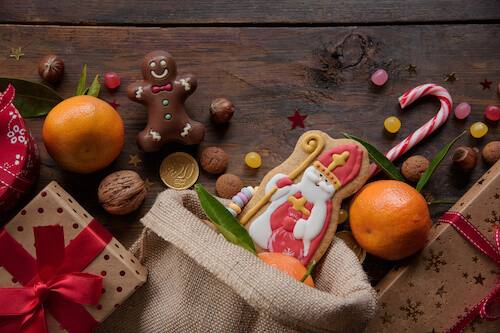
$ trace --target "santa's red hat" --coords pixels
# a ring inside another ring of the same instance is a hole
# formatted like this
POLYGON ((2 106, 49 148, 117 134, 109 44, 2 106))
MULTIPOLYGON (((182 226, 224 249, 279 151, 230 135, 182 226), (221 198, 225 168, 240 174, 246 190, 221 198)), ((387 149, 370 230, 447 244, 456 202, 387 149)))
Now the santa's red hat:
POLYGON ((323 154, 313 164, 315 168, 323 174, 326 178, 330 180, 335 189, 338 190, 352 180, 359 172, 361 165, 363 152, 358 146, 354 144, 343 145, 332 148, 323 154))

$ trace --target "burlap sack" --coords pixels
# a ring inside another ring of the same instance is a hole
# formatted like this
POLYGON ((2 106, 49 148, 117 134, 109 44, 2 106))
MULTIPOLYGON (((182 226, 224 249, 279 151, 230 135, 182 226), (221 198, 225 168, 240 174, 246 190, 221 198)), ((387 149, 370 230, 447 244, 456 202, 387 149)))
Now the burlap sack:
MULTIPOLYGON (((148 282, 139 289, 100 326, 97 332, 361 332, 374 315, 376 295, 353 252, 340 239, 335 238, 328 251, 312 273, 316 288, 310 288, 266 264, 248 251, 227 241, 199 219, 207 219, 200 206, 196 192, 167 190, 160 194, 151 210, 141 221, 145 226, 142 236, 131 249, 139 257, 144 257, 143 262, 149 272, 148 282)), ((230 201, 220 200, 226 205, 230 201)))

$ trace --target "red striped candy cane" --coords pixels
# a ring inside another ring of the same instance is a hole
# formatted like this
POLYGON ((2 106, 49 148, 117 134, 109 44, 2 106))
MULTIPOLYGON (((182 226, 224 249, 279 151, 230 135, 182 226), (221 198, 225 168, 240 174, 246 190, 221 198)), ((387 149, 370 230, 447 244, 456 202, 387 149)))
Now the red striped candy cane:
MULTIPOLYGON (((446 121, 450 114, 452 103, 452 98, 446 89, 441 86, 434 84, 426 84, 416 87, 400 97, 398 99, 402 109, 422 96, 431 95, 438 97, 441 103, 441 107, 437 114, 429 121, 404 140, 394 147, 387 153, 385 155, 389 160, 393 161, 409 150, 424 138, 432 133, 446 121)), ((380 170, 374 163, 370 167, 370 178, 380 170)))

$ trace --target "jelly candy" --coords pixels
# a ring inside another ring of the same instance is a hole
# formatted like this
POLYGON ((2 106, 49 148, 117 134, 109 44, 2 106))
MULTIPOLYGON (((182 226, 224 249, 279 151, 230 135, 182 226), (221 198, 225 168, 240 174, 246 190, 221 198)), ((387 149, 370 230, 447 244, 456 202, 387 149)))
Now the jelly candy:
POLYGON ((470 114, 471 110, 471 106, 467 103, 460 103, 455 109, 454 113, 457 118, 460 119, 464 119, 470 114))
POLYGON ((110 89, 114 89, 120 85, 120 80, 119 75, 113 72, 109 72, 105 74, 105 82, 106 86, 110 89))
POLYGON ((470 129, 471 135, 475 138, 480 138, 484 136, 488 132, 488 128, 487 125, 481 122, 477 122, 473 124, 470 129))
POLYGON ((388 77, 388 75, 386 71, 382 69, 378 69, 380 70, 375 71, 372 76, 371 78, 372 82, 376 85, 381 86, 387 81, 388 77))
POLYGON ((500 108, 494 105, 489 105, 486 109, 485 115, 487 119, 488 119, 492 121, 498 121, 500 118, 500 108))
POLYGON ((348 216, 348 212, 346 210, 342 209, 340 209, 339 214, 338 220, 338 224, 344 223, 347 220, 348 216))
POLYGON ((401 125, 401 124, 400 120, 396 117, 390 116, 392 117, 388 117, 384 122, 384 125, 386 130, 391 133, 395 133, 400 129, 401 125))
POLYGON ((261 157, 255 152, 251 152, 247 154, 245 158, 245 162, 249 167, 254 168, 259 168, 261 164, 261 157))

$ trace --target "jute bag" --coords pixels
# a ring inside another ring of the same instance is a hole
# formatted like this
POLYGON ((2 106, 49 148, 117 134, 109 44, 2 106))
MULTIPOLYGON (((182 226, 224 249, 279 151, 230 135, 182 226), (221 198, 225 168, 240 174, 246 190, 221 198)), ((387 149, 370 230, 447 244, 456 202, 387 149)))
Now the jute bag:
MULTIPOLYGON (((141 237, 131 249, 137 257, 141 257, 149 272, 148 282, 139 289, 100 326, 97 332, 361 332, 374 315, 376 295, 355 255, 342 240, 335 238, 326 254, 317 265, 313 273, 316 288, 311 288, 266 264, 248 251, 229 242, 200 220, 207 219, 200 206, 195 191, 166 190, 159 195, 153 207, 141 221, 145 227, 141 237)), ((228 200, 221 199, 222 204, 229 204, 228 200)))

